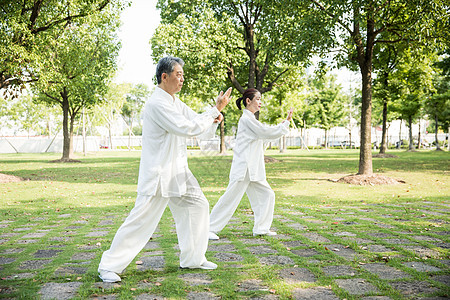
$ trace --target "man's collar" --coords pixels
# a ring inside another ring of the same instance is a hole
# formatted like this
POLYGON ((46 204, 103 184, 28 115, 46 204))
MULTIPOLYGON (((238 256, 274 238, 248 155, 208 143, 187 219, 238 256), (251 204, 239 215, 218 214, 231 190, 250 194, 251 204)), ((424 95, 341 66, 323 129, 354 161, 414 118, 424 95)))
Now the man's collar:
POLYGON ((163 95, 163 97, 172 103, 174 102, 176 98, 174 98, 176 97, 171 95, 163 89, 158 86, 156 86, 155 91, 156 91, 163 95))

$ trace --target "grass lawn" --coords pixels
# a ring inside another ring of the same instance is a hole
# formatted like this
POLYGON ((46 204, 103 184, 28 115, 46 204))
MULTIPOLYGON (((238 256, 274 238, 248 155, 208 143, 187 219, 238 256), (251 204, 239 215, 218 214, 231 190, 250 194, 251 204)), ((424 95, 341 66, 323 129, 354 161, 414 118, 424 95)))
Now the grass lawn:
MULTIPOLYGON (((220 266, 214 271, 178 270, 178 248, 172 215, 167 207, 156 234, 151 241, 155 249, 145 249, 123 273, 121 283, 109 286, 99 284, 97 268, 101 253, 107 249, 117 229, 134 205, 140 155, 140 151, 105 151, 77 157, 82 163, 58 164, 49 161, 60 158, 60 154, 0 154, 0 173, 19 176, 29 180, 18 182, 0 183, 0 298, 35 299, 47 283, 79 283, 75 299, 130 299, 147 294, 173 299, 183 299, 203 294, 224 299, 294 299, 299 291, 324 286, 340 299, 359 299, 363 296, 346 288, 345 281, 356 278, 370 284, 376 290, 365 292, 366 296, 385 296, 391 299, 406 299, 412 295, 394 286, 404 284, 413 287, 417 281, 429 286, 423 295, 449 297, 449 232, 450 190, 449 186, 450 152, 422 151, 412 152, 392 151, 398 158, 373 158, 373 172, 405 181, 399 185, 359 186, 336 183, 337 179, 358 171, 359 150, 290 150, 282 154, 270 149, 266 154, 280 161, 266 164, 267 178, 277 196, 273 227, 280 235, 275 238, 256 239, 251 236, 253 220, 249 202, 245 195, 231 223, 219 234, 222 239, 211 244, 206 256, 220 266), (392 280, 366 268, 381 263, 402 272, 407 276, 392 280), (301 268, 315 279, 291 282, 281 275, 286 268, 301 268), (186 274, 206 274, 206 284, 192 285, 183 279, 186 274), (160 257, 164 260, 163 269, 142 268, 149 257, 160 257), (330 274, 326 270, 335 265, 351 268, 356 274, 330 274), (289 258, 292 263, 262 263, 276 256, 289 258), (410 267, 410 262, 427 264, 431 269, 426 272, 410 267), (48 257, 39 256, 40 250, 52 250, 48 257), (66 272, 68 267, 81 268, 82 272, 66 272), (386 251, 371 251, 374 246, 386 251), (243 258, 232 262, 231 256, 243 258), (80 253, 89 258, 75 257, 80 253)), ((227 187, 232 156, 202 155, 200 151, 190 151, 189 164, 212 207, 227 187)))

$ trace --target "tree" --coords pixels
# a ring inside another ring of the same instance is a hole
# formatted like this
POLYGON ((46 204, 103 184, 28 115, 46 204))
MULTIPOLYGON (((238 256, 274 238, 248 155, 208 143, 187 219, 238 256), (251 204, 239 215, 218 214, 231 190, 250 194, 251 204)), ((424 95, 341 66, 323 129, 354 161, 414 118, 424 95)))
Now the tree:
MULTIPOLYGON (((210 72, 210 76, 226 76, 236 89, 242 94, 246 88, 255 88, 264 93, 271 90, 276 82, 286 73, 290 66, 306 60, 313 45, 310 39, 298 33, 305 31, 303 17, 313 19, 308 13, 307 7, 302 7, 297 1, 293 1, 294 9, 288 8, 282 3, 270 1, 230 0, 211 0, 207 1, 191 0, 172 1, 166 0, 158 0, 158 6, 161 10, 161 17, 165 29, 171 28, 172 42, 168 43, 161 42, 169 52, 176 48, 183 48, 191 53, 185 58, 201 63, 209 71, 212 65, 215 72, 210 72), (180 32, 179 28, 193 28, 197 30, 188 30, 189 34, 184 30, 180 32), (206 61, 207 56, 212 59, 206 61), (191 25, 187 26, 186 21, 191 25)), ((318 25, 308 28, 324 34, 319 35, 323 43, 332 42, 325 34, 326 29, 318 25)))
POLYGON ((331 76, 320 76, 311 78, 310 83, 311 92, 309 96, 310 104, 313 107, 316 123, 320 128, 325 130, 325 149, 328 145, 328 132, 331 128, 342 124, 342 121, 345 113, 344 96, 341 92, 341 87, 335 83, 335 77, 331 76))
POLYGON ((408 50, 405 54, 402 60, 397 67, 397 71, 393 75, 393 83, 398 91, 394 100, 393 108, 400 116, 400 118, 408 122, 409 132, 409 149, 410 151, 414 150, 414 145, 412 131, 412 127, 413 123, 420 114, 423 107, 424 101, 426 96, 432 88, 432 77, 434 72, 431 67, 432 61, 430 61, 430 55, 432 60, 432 55, 423 53, 412 53, 408 50))
POLYGON ((133 127, 134 122, 139 116, 146 99, 150 93, 148 86, 144 84, 135 84, 130 90, 127 94, 125 98, 125 102, 122 108, 122 115, 127 123, 129 132, 129 137, 128 148, 131 149, 131 138, 133 127))
POLYGON ((387 124, 399 116, 389 108, 388 108, 396 91, 396 89, 391 86, 390 80, 394 72, 404 50, 404 45, 381 44, 376 46, 376 54, 374 58, 374 64, 378 70, 377 77, 374 81, 374 91, 373 95, 375 104, 374 109, 381 108, 381 112, 377 117, 376 113, 374 119, 379 119, 378 124, 382 123, 382 138, 380 146, 380 154, 385 154, 387 149, 387 124))
POLYGON ((50 110, 46 109, 45 106, 46 105, 33 103, 31 95, 22 95, 14 101, 10 101, 11 107, 7 110, 9 110, 9 115, 14 123, 14 128, 19 129, 26 131, 28 136, 30 136, 32 132, 39 134, 46 132, 47 126, 46 120, 49 118, 48 114, 51 113, 50 110))
MULTIPOLYGON (((433 85, 436 92, 429 94, 425 101, 425 111, 434 122, 435 128, 434 127, 436 150, 441 150, 438 138, 438 131, 441 127, 445 132, 449 133, 450 125, 450 70, 449 66, 450 59, 448 57, 443 57, 435 64, 439 72, 436 73, 433 78, 433 85)), ((450 142, 448 146, 450 150, 450 142)))
POLYGON ((117 84, 111 82, 108 85, 107 93, 102 97, 102 101, 97 102, 93 108, 88 112, 92 115, 91 120, 96 124, 101 126, 105 125, 108 130, 109 148, 113 149, 115 146, 112 141, 112 131, 113 125, 119 118, 123 117, 123 109, 126 99, 127 95, 131 89, 131 84, 127 83, 117 84))
POLYGON ((437 45, 449 39, 448 32, 449 16, 448 5, 442 0, 426 1, 419 0, 411 1, 385 1, 371 0, 365 1, 353 0, 349 1, 325 0, 305 0, 306 2, 313 3, 316 9, 309 12, 316 17, 317 21, 328 25, 329 21, 336 25, 327 34, 333 37, 336 43, 336 47, 343 52, 337 59, 342 63, 354 67, 354 62, 361 73, 362 79, 361 85, 362 93, 361 122, 361 143, 358 174, 373 175, 371 145, 372 93, 373 58, 376 44, 386 43, 393 44, 407 41, 412 46, 419 47, 424 46, 437 45), (390 35, 381 35, 388 32, 390 35))
MULTIPOLYGON (((270 1, 210 0, 211 1, 189 0, 174 1, 166 0, 158 0, 158 6, 161 10, 162 23, 152 38, 153 56, 159 59, 164 53, 182 57, 186 62, 185 68, 188 84, 182 93, 193 93, 205 101, 214 93, 230 84, 241 94, 248 88, 256 88, 263 94, 273 89, 278 82, 285 78, 289 70, 297 68, 298 64, 306 61, 312 47, 311 35, 315 32, 326 32, 321 23, 310 27, 309 36, 300 35, 299 32, 305 32, 302 16, 313 19, 308 13, 307 7, 302 7, 297 3, 295 9, 288 9, 282 3, 270 1)), ((225 111, 225 123, 231 117, 235 120, 235 110, 228 108, 225 111)), ((331 41, 326 34, 320 34, 322 45, 331 41)))
MULTIPOLYGON (((306 94, 307 82, 303 67, 299 65, 298 67, 290 66, 289 70, 284 77, 279 80, 271 91, 265 93, 262 99, 263 104, 260 112, 259 117, 263 122, 271 124, 277 124, 285 120, 288 112, 290 108, 294 108, 293 121, 296 126, 302 128, 303 124, 302 115, 305 111, 307 107, 305 102, 306 98, 306 94)), ((280 152, 284 152, 286 149, 286 137, 284 136, 280 138, 280 152)))
POLYGON ((118 0, 94 0, 90 1, 76 0, 26 0, 20 1, 0 0, 0 54, 0 89, 3 89, 7 96, 17 95, 25 86, 25 82, 32 82, 36 80, 35 68, 45 59, 45 55, 38 46, 42 44, 54 42, 61 37, 59 33, 71 24, 78 22, 83 18, 101 11, 107 8, 108 4, 113 3, 121 5, 118 0))
POLYGON ((39 79, 33 86, 38 100, 52 106, 57 105, 61 107, 63 114, 63 152, 61 161, 70 161, 73 153, 72 137, 76 118, 83 108, 89 109, 102 99, 107 90, 107 84, 116 68, 116 59, 120 45, 117 39, 116 32, 119 25, 119 12, 117 7, 108 6, 108 10, 104 10, 100 13, 74 21, 61 32, 57 33, 60 37, 49 39, 50 43, 37 45, 46 59, 41 61, 40 67, 35 67, 39 79))

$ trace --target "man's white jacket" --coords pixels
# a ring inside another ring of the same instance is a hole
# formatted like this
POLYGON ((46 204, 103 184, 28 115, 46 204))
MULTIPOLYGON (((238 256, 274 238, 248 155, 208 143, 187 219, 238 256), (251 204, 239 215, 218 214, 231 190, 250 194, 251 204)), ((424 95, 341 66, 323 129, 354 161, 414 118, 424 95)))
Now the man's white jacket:
POLYGON ((214 106, 202 114, 197 114, 184 103, 177 98, 172 96, 157 86, 155 90, 145 105, 143 116, 142 149, 137 190, 138 194, 151 196, 155 194, 160 183, 162 197, 180 197, 186 193, 186 180, 189 176, 193 176, 188 167, 187 160, 187 155, 186 138, 208 133, 213 136, 218 124, 213 123, 215 118, 221 113, 214 106))
POLYGON ((279 138, 289 132, 289 121, 285 121, 275 126, 266 125, 258 121, 253 113, 246 109, 244 109, 238 124, 238 129, 237 131, 232 164, 230 172, 230 181, 239 181, 244 180, 247 170, 249 174, 250 181, 261 181, 266 180, 265 166, 264 161, 264 140, 269 140, 279 138))

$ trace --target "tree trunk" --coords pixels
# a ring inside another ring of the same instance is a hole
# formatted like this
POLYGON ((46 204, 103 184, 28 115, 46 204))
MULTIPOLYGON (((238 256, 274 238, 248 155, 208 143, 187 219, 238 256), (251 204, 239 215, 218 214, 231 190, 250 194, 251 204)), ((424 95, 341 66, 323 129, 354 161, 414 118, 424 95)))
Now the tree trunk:
POLYGON ((440 147, 438 139, 438 116, 439 115, 435 114, 435 136, 436 150, 441 150, 440 147))
POLYGON ((363 175, 373 175, 372 160, 371 137, 371 125, 372 103, 372 65, 371 54, 370 59, 366 57, 363 64, 361 64, 362 84, 362 96, 361 119, 360 155, 359 162, 359 169, 358 174, 363 175))
POLYGON ((82 129, 83 145, 83 155, 86 156, 86 133, 85 116, 85 111, 83 106, 82 115, 82 129))
POLYGON ((420 117, 419 119, 419 123, 418 138, 418 147, 416 148, 421 149, 421 143, 422 145, 421 140, 421 126, 420 117))
POLYGON ((112 133, 111 126, 112 128, 111 122, 108 122, 108 127, 109 143, 109 149, 113 150, 111 149, 113 149, 112 140, 112 133))
POLYGON ((50 139, 52 134, 51 131, 50 120, 47 120, 46 126, 47 128, 48 135, 48 139, 50 139))
POLYGON ((129 129, 128 145, 128 149, 130 152, 131 148, 131 140, 132 132, 133 124, 133 120, 134 119, 130 118, 130 125, 128 129, 129 129))
POLYGON ((226 154, 225 134, 225 126, 224 124, 225 120, 225 116, 224 115, 224 120, 219 124, 220 126, 220 154, 226 154))
POLYGON ((349 149, 350 149, 354 148, 352 146, 352 135, 351 130, 350 128, 349 137, 349 149))
POLYGON ((284 153, 284 136, 283 136, 279 138, 279 151, 280 153, 284 153))
POLYGON ((70 155, 70 141, 69 120, 69 106, 68 93, 65 87, 62 92, 60 94, 62 98, 63 121, 63 151, 61 160, 68 160, 71 158, 70 155))
POLYGON ((413 151, 415 148, 413 143, 412 126, 412 117, 410 116, 408 117, 409 131, 409 151, 413 151))
POLYGON ((256 63, 256 53, 254 41, 254 29, 252 24, 246 24, 245 29, 246 37, 246 50, 249 57, 249 71, 248 84, 248 88, 255 88, 256 63))
POLYGON ((75 113, 71 115, 70 114, 69 132, 69 158, 72 159, 73 157, 74 152, 73 147, 73 140, 74 126, 76 114, 75 113))
POLYGON ((383 118, 382 123, 382 138, 380 148, 380 154, 385 154, 387 149, 387 99, 384 99, 383 103, 383 107, 382 118, 383 118))

